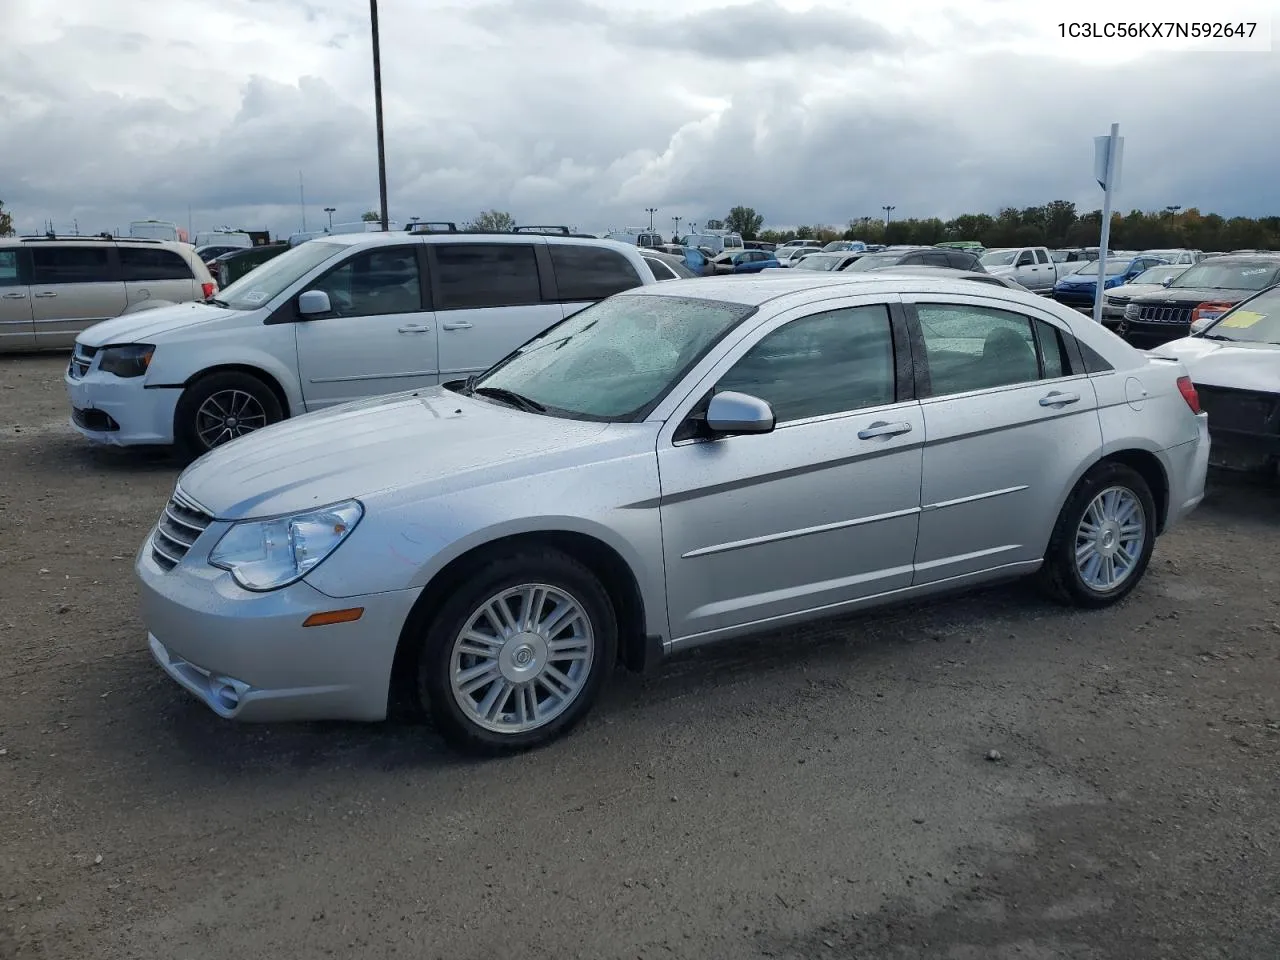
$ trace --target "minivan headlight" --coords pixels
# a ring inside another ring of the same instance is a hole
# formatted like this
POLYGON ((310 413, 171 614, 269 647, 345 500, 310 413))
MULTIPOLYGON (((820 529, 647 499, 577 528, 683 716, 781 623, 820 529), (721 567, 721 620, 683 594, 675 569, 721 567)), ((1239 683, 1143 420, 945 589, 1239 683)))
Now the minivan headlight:
POLYGON ((271 591, 298 581, 333 552, 347 537, 362 517, 363 508, 359 501, 350 500, 313 511, 269 519, 237 522, 222 536, 209 555, 209 564, 230 572, 240 586, 253 591, 271 591))
POLYGON ((99 370, 124 378, 134 378, 144 375, 149 367, 156 347, 150 344, 126 344, 109 346, 100 351, 99 370))

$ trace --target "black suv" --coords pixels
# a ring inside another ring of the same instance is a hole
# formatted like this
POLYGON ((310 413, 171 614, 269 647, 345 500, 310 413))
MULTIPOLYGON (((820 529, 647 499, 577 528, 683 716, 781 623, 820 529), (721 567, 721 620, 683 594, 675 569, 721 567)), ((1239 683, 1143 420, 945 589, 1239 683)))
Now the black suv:
POLYGON ((1280 282, 1280 253, 1258 253, 1216 257, 1192 266, 1171 281, 1162 292, 1134 296, 1126 306, 1124 316, 1115 331, 1134 346, 1148 348, 1188 336, 1195 320, 1215 318, 1248 297, 1280 282))
POLYGON ((944 248, 919 248, 899 251, 890 250, 865 255, 843 268, 847 272, 862 272, 900 266, 923 266, 940 267, 971 272, 987 272, 976 255, 968 251, 944 248))

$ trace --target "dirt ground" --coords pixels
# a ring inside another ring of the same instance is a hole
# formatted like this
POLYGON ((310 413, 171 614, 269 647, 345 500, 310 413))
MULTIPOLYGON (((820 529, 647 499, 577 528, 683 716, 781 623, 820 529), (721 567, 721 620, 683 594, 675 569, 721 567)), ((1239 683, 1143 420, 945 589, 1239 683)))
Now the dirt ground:
POLYGON ((1217 476, 1195 517, 1160 542, 1144 585, 1118 609, 1087 615, 1049 605, 1021 586, 851 619, 679 658, 645 681, 620 672, 606 699, 577 734, 540 752, 493 762, 464 761, 446 752, 430 730, 408 724, 244 726, 221 722, 152 665, 135 605, 131 561, 178 473, 163 457, 94 453, 65 425, 64 356, 0 359, 0 958, 412 957, 809 958, 1000 960, 1277 957, 1280 950, 1280 593, 1275 550, 1280 498, 1275 489, 1217 476))

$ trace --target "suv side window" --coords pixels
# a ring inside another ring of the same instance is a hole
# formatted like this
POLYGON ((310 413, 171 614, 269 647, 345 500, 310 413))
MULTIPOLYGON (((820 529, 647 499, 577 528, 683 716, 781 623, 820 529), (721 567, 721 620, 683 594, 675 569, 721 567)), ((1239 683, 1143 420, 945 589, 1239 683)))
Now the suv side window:
POLYGON ((894 350, 889 316, 886 306, 874 305, 828 311, 793 320, 767 335, 748 351, 718 382, 716 391, 733 390, 756 396, 771 403, 778 423, 890 404, 895 398, 894 350))
POLYGON ((179 254, 173 251, 161 248, 145 248, 122 246, 117 248, 124 281, 189 280, 195 278, 192 270, 179 254))
POLYGON ((1026 266, 1034 265, 1035 260, 1032 252, 1028 250, 1024 250, 1020 254, 1016 263, 1017 267, 1026 266))
POLYGON ((549 251, 560 299, 566 301, 599 300, 641 285, 641 279, 629 261, 616 251, 587 245, 549 244, 549 251))
POLYGON ((1061 340, 1051 326, 1022 315, 999 309, 961 304, 918 304, 916 308, 928 362, 932 396, 938 396, 1033 382, 1066 375, 1069 370, 1061 340))
POLYGON ((1047 252, 1040 249, 1036 249, 1035 254, 1038 263, 1042 264, 1046 264, 1050 262, 1047 252))
POLYGON ((421 312, 422 308, 421 288, 416 249, 412 246, 374 248, 354 255, 315 282, 309 289, 325 291, 329 296, 334 315, 338 317, 362 317, 421 312))
POLYGON ((112 275, 106 246, 77 246, 51 243, 47 245, 32 245, 31 252, 33 263, 33 283, 37 285, 54 284, 110 282, 116 279, 112 275))
POLYGON ((435 255, 435 270, 439 293, 438 309, 470 309, 528 305, 541 303, 541 290, 534 246, 530 244, 510 243, 506 244, 438 244, 429 248, 435 255))
POLYGON ((14 249, 0 250, 0 287, 16 286, 20 284, 18 257, 18 250, 14 249))
POLYGON ((925 262, 924 255, 920 253, 913 253, 902 256, 896 265, 924 265, 925 262))

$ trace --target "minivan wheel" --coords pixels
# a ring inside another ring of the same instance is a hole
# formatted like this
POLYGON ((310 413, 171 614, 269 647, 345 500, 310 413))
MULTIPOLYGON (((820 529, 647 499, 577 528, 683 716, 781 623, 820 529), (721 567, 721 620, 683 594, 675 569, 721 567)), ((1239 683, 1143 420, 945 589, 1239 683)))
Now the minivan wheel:
POLYGON ((1137 471, 1120 463, 1106 462, 1095 465, 1078 483, 1061 511, 1047 550, 1039 579, 1051 595, 1062 602, 1088 608, 1102 608, 1118 602, 1136 587, 1147 569, 1154 545, 1157 519, 1154 499, 1147 483, 1137 471))
POLYGON ((274 392, 258 377, 239 371, 220 371, 202 377, 183 391, 175 412, 175 435, 178 445, 187 456, 197 457, 216 447, 283 419, 282 407, 274 392))
POLYGON ((589 712, 614 666, 617 647, 617 624, 613 606, 601 582, 586 568, 560 551, 547 549, 522 552, 485 566, 443 604, 423 635, 417 680, 418 697, 448 743, 471 753, 496 754, 538 747, 564 734, 589 712))

